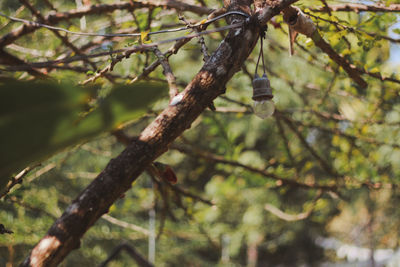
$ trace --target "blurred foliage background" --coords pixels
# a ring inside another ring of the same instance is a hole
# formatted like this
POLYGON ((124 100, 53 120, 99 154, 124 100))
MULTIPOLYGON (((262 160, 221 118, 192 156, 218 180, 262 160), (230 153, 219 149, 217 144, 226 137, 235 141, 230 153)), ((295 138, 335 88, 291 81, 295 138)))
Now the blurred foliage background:
MULTIPOLYGON (((144 172, 126 195, 115 203, 108 214, 98 221, 83 238, 81 248, 72 252, 61 266, 98 266, 119 246, 125 243, 159 266, 400 266, 399 237, 399 185, 400 174, 399 15, 393 12, 316 12, 315 7, 323 7, 325 1, 304 0, 295 4, 311 16, 325 40, 352 64, 364 71, 363 77, 368 83, 368 89, 360 89, 341 68, 304 36, 298 36, 294 56, 289 56, 287 27, 278 15, 269 26, 264 47, 267 68, 277 108, 274 117, 262 120, 252 114, 251 84, 259 49, 258 45, 239 73, 228 83, 226 93, 215 101, 216 111, 206 110, 159 160, 173 168, 179 181, 175 186, 144 172)), ((93 59, 89 62, 77 61, 39 69, 56 83, 71 84, 88 97, 75 97, 64 99, 79 104, 79 114, 96 110, 108 99, 116 114, 116 120, 89 134, 80 135, 67 144, 29 161, 35 167, 0 202, 0 223, 15 233, 0 236, 0 266, 14 266, 21 261, 68 205, 125 146, 111 133, 120 128, 129 136, 137 136, 169 102, 159 91, 143 103, 148 87, 160 82, 166 96, 168 89, 161 67, 145 76, 146 86, 133 85, 144 94, 121 94, 119 99, 146 104, 132 110, 118 109, 110 93, 117 84, 125 84, 141 74, 157 58, 152 52, 136 53, 116 64, 112 72, 89 83, 90 87, 77 85, 95 76, 115 59, 110 55, 93 59)), ((51 137, 51 129, 44 123, 54 118, 52 111, 33 113, 25 127, 10 129, 7 119, 15 102, 24 107, 41 102, 27 93, 12 94, 19 89, 9 79, 33 82, 26 65, 16 66, 4 64, 0 66, 0 81, 4 95, 0 109, 1 163, 9 159, 9 151, 32 155, 41 148, 27 146, 39 137, 32 135, 39 126, 51 137)), ((184 25, 175 9, 156 7, 96 14, 59 22, 56 26, 71 30, 104 33, 155 31, 184 25)), ((75 52, 50 30, 42 28, 20 38, 2 49, 27 62, 39 62, 74 56, 75 52)), ((194 39, 168 58, 179 88, 183 89, 200 69, 203 61, 198 40, 194 39)), ((67 36, 83 55, 130 47, 143 41, 139 38, 67 36)), ((34 1, 29 2, 43 14, 73 10, 79 4, 115 3, 112 1, 34 1)), ((17 1, 2 0, 0 10, 8 15, 33 20, 31 12, 17 1)), ((135 266, 135 261, 126 253, 121 251, 107 266, 135 266)), ((222 42, 223 33, 214 33, 204 37, 210 53, 222 42)), ((21 25, 0 16, 0 35, 4 36, 21 25)), ((329 5, 353 3, 390 6, 400 1, 328 1, 329 5)), ((188 21, 199 22, 207 16, 186 11, 181 13, 188 21)), ((222 7, 221 1, 187 1, 212 8, 222 7)), ((152 42, 185 35, 173 34, 150 36, 152 42)), ((158 48, 164 53, 172 44, 163 44, 158 48)), ((95 126, 89 122, 84 128, 84 133, 95 126)), ((13 169, 15 175, 26 166, 13 169)), ((220 19, 220 26, 227 23, 220 19)))

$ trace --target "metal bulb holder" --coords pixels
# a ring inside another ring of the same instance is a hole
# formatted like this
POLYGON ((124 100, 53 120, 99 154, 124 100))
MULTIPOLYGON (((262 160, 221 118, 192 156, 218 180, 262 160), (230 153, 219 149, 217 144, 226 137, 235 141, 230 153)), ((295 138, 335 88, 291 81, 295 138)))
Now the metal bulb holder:
POLYGON ((272 100, 273 96, 272 91, 269 80, 265 72, 261 78, 256 73, 252 83, 253 87, 253 94, 252 99, 255 101, 253 106, 255 115, 263 119, 270 117, 274 113, 275 107, 274 103, 272 100))

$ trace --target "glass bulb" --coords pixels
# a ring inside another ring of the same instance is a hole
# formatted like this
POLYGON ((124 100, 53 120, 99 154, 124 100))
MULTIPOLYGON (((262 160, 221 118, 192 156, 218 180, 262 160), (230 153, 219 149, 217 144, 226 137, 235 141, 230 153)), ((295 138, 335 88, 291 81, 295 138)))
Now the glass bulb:
POLYGON ((255 115, 262 119, 264 119, 271 116, 274 112, 275 108, 274 102, 272 100, 268 99, 264 100, 258 100, 254 101, 254 111, 255 115))

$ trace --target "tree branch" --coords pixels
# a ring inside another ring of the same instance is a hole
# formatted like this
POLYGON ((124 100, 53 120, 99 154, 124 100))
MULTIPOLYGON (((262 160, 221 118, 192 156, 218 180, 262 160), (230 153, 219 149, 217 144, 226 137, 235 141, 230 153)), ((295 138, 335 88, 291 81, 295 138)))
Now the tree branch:
POLYGON ((322 191, 320 190, 317 194, 315 198, 314 198, 310 208, 308 210, 298 214, 289 214, 268 203, 264 205, 264 209, 268 211, 279 218, 286 221, 296 221, 303 220, 309 217, 312 213, 313 212, 317 202, 321 197, 322 195, 322 191))
POLYGON ((172 148, 177 150, 183 153, 190 154, 197 157, 201 157, 208 160, 214 161, 220 163, 242 168, 250 172, 256 173, 260 175, 264 176, 277 181, 277 184, 286 185, 300 188, 311 189, 321 189, 329 191, 334 191, 337 189, 336 186, 324 185, 303 183, 292 179, 288 179, 277 175, 273 173, 257 168, 249 166, 233 160, 228 160, 221 156, 215 155, 211 153, 192 148, 189 149, 183 146, 172 145, 172 148))
MULTIPOLYGON (((130 11, 142 8, 154 8, 158 7, 175 9, 179 11, 189 11, 201 15, 209 14, 214 10, 206 7, 187 4, 179 1, 170 0, 162 1, 148 0, 150 1, 134 1, 111 4, 98 4, 64 12, 51 13, 43 18, 45 21, 53 25, 63 21, 75 18, 80 18, 87 15, 110 13, 116 10, 126 10, 130 11)), ((33 32, 40 28, 36 25, 30 24, 24 24, 0 38, 0 48, 12 43, 16 40, 25 35, 33 32)))
POLYGON ((317 28, 311 19, 307 18, 301 11, 298 7, 289 7, 284 10, 284 20, 288 23, 289 27, 293 31, 303 34, 312 39, 316 46, 318 47, 347 72, 350 78, 351 78, 363 89, 367 88, 368 84, 362 79, 361 75, 362 73, 353 65, 340 55, 332 48, 330 44, 325 41, 318 31, 317 28))
POLYGON ((310 153, 319 163, 322 168, 328 173, 334 177, 337 178, 341 177, 341 175, 324 159, 314 150, 306 140, 302 134, 300 132, 294 125, 294 124, 291 119, 285 116, 281 113, 279 111, 275 111, 275 115, 278 117, 283 119, 283 120, 296 135, 298 137, 302 144, 310 153))
MULTIPOLYGON (((74 45, 69 41, 67 36, 60 35, 62 34, 56 30, 52 29, 50 29, 54 34, 56 36, 68 47, 78 55, 82 56, 82 52, 74 45)), ((28 0, 19 0, 22 4, 28 8, 32 14, 38 18, 42 23, 48 23, 45 18, 42 15, 34 6, 30 4, 28 0)), ((90 61, 86 58, 84 58, 83 61, 88 64, 95 70, 97 69, 96 64, 90 61)))
POLYGON ((124 250, 126 251, 131 258, 135 260, 138 265, 138 266, 145 267, 154 267, 152 266, 154 265, 149 262, 132 247, 129 245, 125 243, 118 245, 111 254, 100 266, 100 267, 104 267, 115 258, 124 250))
POLYGON ((367 5, 365 4, 337 4, 333 5, 329 5, 321 7, 313 8, 309 9, 316 12, 342 11, 355 12, 367 11, 370 12, 400 12, 400 4, 391 4, 387 6, 379 4, 372 5, 372 4, 367 5))
POLYGON ((179 92, 179 90, 176 83, 176 78, 173 73, 167 57, 165 57, 161 51, 156 47, 153 50, 155 55, 156 55, 161 64, 163 68, 163 73, 166 78, 167 81, 169 86, 169 92, 170 100, 172 100, 179 92))
POLYGON ((104 214, 101 218, 111 223, 119 226, 123 228, 127 228, 140 233, 146 236, 150 235, 149 234, 149 231, 146 229, 141 227, 134 224, 129 223, 115 218, 107 214, 104 214))
POLYGON ((28 65, 24 61, 9 53, 5 51, 0 48, 0 64, 4 65, 15 66, 26 66, 26 71, 30 74, 38 78, 47 78, 47 76, 33 67, 32 67, 28 65))
POLYGON ((109 208, 122 194, 130 188, 132 184, 153 160, 168 150, 169 144, 190 127, 192 123, 215 98, 224 92, 225 85, 240 68, 256 44, 260 30, 260 23, 264 24, 283 9, 297 0, 282 0, 275 8, 265 8, 258 18, 253 17, 247 20, 242 28, 231 30, 225 39, 182 93, 182 100, 174 105, 168 106, 119 156, 112 160, 93 182, 76 198, 59 219, 55 222, 46 235, 35 247, 22 264, 22 266, 54 266, 61 262, 72 250, 80 247, 80 239, 84 234, 109 208))
POLYGON ((32 166, 28 166, 14 177, 13 176, 11 180, 8 184, 6 188, 3 192, 0 193, 0 199, 7 195, 14 186, 23 182, 23 178, 32 170, 39 166, 41 166, 41 163, 37 163, 39 164, 35 164, 32 166))

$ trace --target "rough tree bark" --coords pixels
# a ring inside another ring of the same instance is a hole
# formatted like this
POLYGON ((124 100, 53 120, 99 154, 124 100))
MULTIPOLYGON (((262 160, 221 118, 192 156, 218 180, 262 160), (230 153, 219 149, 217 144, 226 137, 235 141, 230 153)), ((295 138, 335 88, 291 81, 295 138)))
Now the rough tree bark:
MULTIPOLYGON (((191 124, 214 99, 225 91, 225 85, 240 68, 253 49, 258 39, 260 28, 283 9, 298 0, 283 0, 273 7, 267 7, 246 20, 238 16, 233 22, 244 21, 241 28, 233 29, 221 43, 217 49, 182 93, 183 99, 175 105, 167 107, 119 156, 111 160, 104 170, 97 177, 72 203, 63 214, 52 226, 46 235, 32 250, 21 266, 55 266, 59 263, 74 249, 80 247, 80 239, 84 234, 103 214, 107 213, 110 206, 126 191, 130 188, 133 181, 159 156, 168 150, 168 146, 180 135, 191 126, 191 124)), ((235 8, 243 10, 239 5, 249 1, 231 0, 229 9, 235 8)))

